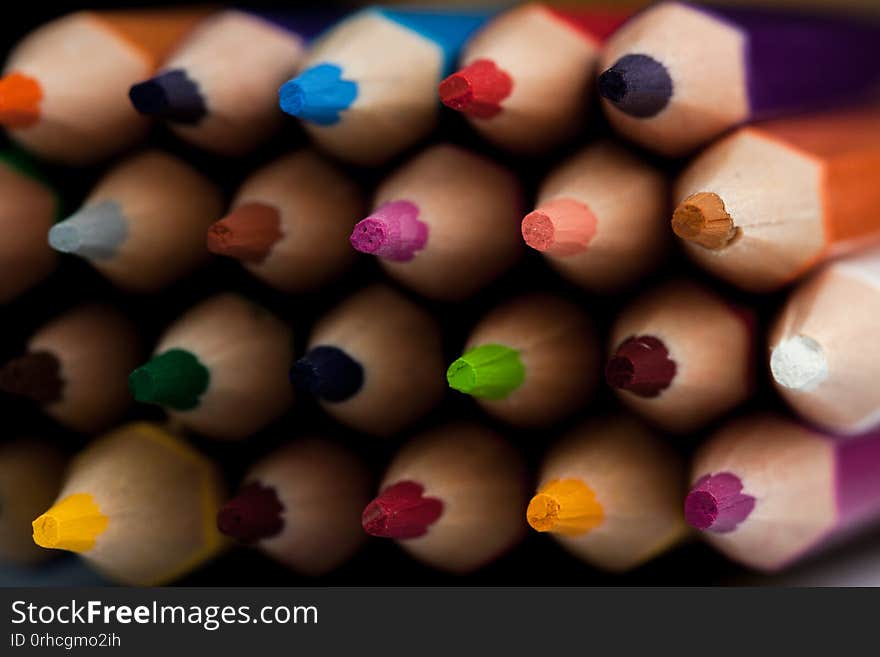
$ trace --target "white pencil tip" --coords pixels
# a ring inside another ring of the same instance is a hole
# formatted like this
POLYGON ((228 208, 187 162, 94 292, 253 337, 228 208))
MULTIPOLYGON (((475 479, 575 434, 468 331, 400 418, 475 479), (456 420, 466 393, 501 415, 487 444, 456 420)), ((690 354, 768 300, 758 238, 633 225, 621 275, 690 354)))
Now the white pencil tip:
POLYGON ((782 341, 771 350, 770 367, 773 378, 780 385, 786 388, 799 391, 807 391, 811 390, 824 381, 828 373, 827 362, 821 345, 815 339, 802 335, 797 335, 782 341))

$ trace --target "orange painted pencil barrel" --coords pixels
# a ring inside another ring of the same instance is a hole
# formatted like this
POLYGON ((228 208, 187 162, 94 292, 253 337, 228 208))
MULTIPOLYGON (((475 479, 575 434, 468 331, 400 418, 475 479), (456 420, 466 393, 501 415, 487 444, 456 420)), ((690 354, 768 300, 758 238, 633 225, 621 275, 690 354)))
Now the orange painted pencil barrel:
POLYGON ((128 87, 153 73, 176 45, 206 13, 207 9, 155 9, 151 10, 85 11, 69 14, 41 26, 19 42, 6 61, 0 85, 0 122, 15 141, 44 158, 68 164, 90 164, 105 158, 136 142, 145 135, 149 123, 132 108, 127 97, 128 87))
POLYGON ((690 257, 711 272, 749 291, 769 291, 791 282, 822 261, 880 241, 880 185, 876 184, 876 172, 880 167, 880 111, 875 107, 770 121, 743 128, 709 147, 688 166, 675 184, 674 197, 678 205, 672 217, 672 228, 682 240, 690 257))
POLYGON ((617 416, 582 424, 570 431, 547 454, 542 465, 536 493, 529 504, 526 515, 529 524, 537 531, 550 533, 568 551, 589 563, 606 570, 621 572, 634 568, 682 541, 689 531, 679 508, 684 488, 684 465, 681 459, 662 438, 631 417, 617 416))
POLYGON ((371 535, 397 540, 406 551, 419 560, 438 569, 456 573, 468 573, 488 564, 511 548, 522 538, 525 528, 522 517, 526 502, 527 486, 525 467, 521 457, 505 439, 493 431, 475 424, 450 424, 426 431, 408 441, 391 462, 382 481, 379 494, 364 510, 362 519, 364 530, 371 535))
POLYGON ((218 514, 217 521, 220 532, 251 545, 295 571, 313 576, 324 574, 343 564, 361 548, 367 538, 361 527, 361 512, 370 499, 373 483, 367 468, 354 454, 329 440, 312 436, 296 440, 272 452, 249 469, 236 496, 226 502, 218 514))

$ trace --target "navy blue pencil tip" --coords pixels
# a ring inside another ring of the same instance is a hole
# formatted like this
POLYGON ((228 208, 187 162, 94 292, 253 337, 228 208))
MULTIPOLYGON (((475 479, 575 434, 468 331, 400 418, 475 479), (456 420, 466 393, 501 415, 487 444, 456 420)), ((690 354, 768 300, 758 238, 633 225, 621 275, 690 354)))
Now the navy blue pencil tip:
POLYGON ((132 86, 129 91, 129 97, 134 107, 139 113, 175 122, 191 124, 200 121, 206 114, 206 107, 197 85, 181 70, 171 70, 132 86))

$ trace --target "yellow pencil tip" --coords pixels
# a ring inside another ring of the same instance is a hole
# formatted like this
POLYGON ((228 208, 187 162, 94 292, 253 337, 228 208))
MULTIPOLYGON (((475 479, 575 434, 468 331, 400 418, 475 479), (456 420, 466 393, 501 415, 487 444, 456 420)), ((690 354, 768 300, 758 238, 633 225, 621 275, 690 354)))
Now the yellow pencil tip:
POLYGON ((580 480, 572 479, 554 480, 545 485, 531 500, 527 509, 527 521, 532 528, 540 532, 551 532, 566 535, 581 535, 600 525, 604 517, 604 512, 593 491, 580 480))
POLYGON ((85 552, 93 547, 97 538, 107 527, 109 520, 102 512, 90 494, 78 493, 69 496, 58 502, 32 523, 34 543, 45 548, 69 550, 75 552, 85 552))

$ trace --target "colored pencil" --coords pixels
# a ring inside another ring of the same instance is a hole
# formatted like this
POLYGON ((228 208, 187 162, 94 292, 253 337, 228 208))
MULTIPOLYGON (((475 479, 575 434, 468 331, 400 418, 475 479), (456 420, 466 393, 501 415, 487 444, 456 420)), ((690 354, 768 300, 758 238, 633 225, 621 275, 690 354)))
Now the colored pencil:
POLYGON ((84 433, 91 433, 106 429, 120 420, 132 402, 127 383, 127 376, 144 354, 135 326, 122 314, 109 306, 84 305, 64 313, 38 329, 29 339, 24 354, 6 363, 0 370, 0 390, 29 399, 40 405, 44 412, 62 425, 84 433))
POLYGON ((439 108, 436 92, 437 84, 451 69, 463 44, 489 17, 486 11, 429 11, 421 9, 394 9, 373 7, 358 12, 329 30, 311 48, 298 75, 282 85, 279 91, 279 102, 283 111, 298 118, 315 143, 333 156, 361 165, 380 165, 427 136, 436 124, 439 108))
POLYGON ((283 115, 277 104, 277 88, 295 72, 305 51, 306 40, 322 27, 322 20, 305 14, 266 13, 235 9, 228 9, 213 14, 198 25, 163 64, 155 76, 133 85, 129 91, 130 101, 139 113, 165 120, 173 132, 185 140, 207 150, 225 155, 240 155, 264 142, 281 128, 283 115))
POLYGON ((875 211, 880 201, 880 187, 874 182, 880 162, 880 111, 876 108, 865 108, 773 121, 744 128, 708 148, 682 173, 675 186, 675 199, 679 202, 672 219, 673 230, 683 239, 688 256, 711 272, 749 291, 769 291, 791 282, 822 261, 852 251, 871 242, 880 242, 880 220, 875 211))
POLYGON ((214 253, 237 258, 250 273, 272 286, 286 292, 299 292, 314 289, 345 272, 356 260, 348 240, 351 229, 364 212, 365 202, 357 185, 327 161, 310 150, 304 150, 278 158, 256 171, 243 182, 232 204, 229 214, 208 229, 207 248, 214 253))
POLYGON ((877 384, 880 373, 880 352, 874 346, 880 314, 880 251, 874 251, 835 262, 796 289, 783 308, 768 337, 770 369, 777 389, 786 401, 804 418, 831 431, 847 434, 862 433, 880 425, 880 389, 877 384))
POLYGON ((56 268, 57 254, 46 244, 46 234, 61 210, 60 198, 50 185, 25 155, 14 149, 3 149, 0 153, 0 230, 4 238, 0 241, 0 303, 7 303, 47 277, 56 268))
POLYGON ((206 262, 209 256, 205 243, 205 230, 222 215, 224 201, 219 188, 188 164, 166 153, 150 150, 130 157, 113 167, 95 186, 81 208, 49 231, 49 243, 55 250, 82 257, 118 287, 135 292, 154 292, 175 282, 206 262))
POLYGON ((629 14, 624 10, 585 8, 562 10, 541 4, 529 3, 506 11, 490 21, 464 47, 460 62, 461 69, 439 84, 439 96, 445 105, 464 114, 476 131, 493 143, 510 150, 525 153, 547 150, 580 131, 592 91, 596 64, 602 42, 629 14))
POLYGON ((474 328, 467 340, 463 354, 449 366, 446 377, 450 387, 474 397, 482 408, 491 415, 517 426, 547 426, 567 417, 590 398, 596 389, 599 371, 599 346, 596 331, 589 316, 577 306, 563 298, 547 294, 528 294, 503 302, 483 317, 474 328))
POLYGON ((130 9, 119 11, 82 11, 65 15, 36 29, 19 42, 7 59, 0 85, 0 123, 14 140, 31 151, 47 159, 73 165, 92 164, 138 142, 146 133, 149 123, 136 113, 126 98, 126 92, 132 84, 152 74, 166 56, 205 14, 207 9, 130 9))
POLYGON ((624 415, 581 424, 566 434, 562 441, 551 449, 544 459, 535 496, 531 499, 526 512, 527 521, 535 531, 548 532, 568 551, 594 566, 616 572, 631 570, 681 542, 688 532, 680 507, 685 481, 685 469, 681 459, 664 440, 633 419, 624 415))
POLYGON ((382 285, 373 285, 350 296, 317 321, 310 337, 306 354, 295 363, 290 373, 291 382, 299 391, 316 396, 325 411, 337 421, 365 433, 382 436, 392 435, 419 419, 441 400, 444 390, 442 341, 439 327, 427 312, 389 287, 382 285))
POLYGON ((408 441, 390 463, 382 482, 379 495, 363 509, 363 529, 370 535, 395 539, 409 553, 417 559, 435 568, 455 573, 468 573, 488 564, 513 547, 523 536, 525 529, 522 514, 526 503, 527 487, 524 464, 519 455, 501 436, 486 428, 472 424, 452 424, 430 430, 408 441))
POLYGON ((46 559, 50 554, 35 545, 31 537, 31 520, 54 500, 60 489, 66 460, 58 449, 42 441, 31 439, 15 439, 0 443, 0 562, 9 562, 17 564, 31 564, 46 559))
POLYGON ((136 401, 161 405, 169 415, 191 430, 213 438, 226 439, 242 439, 259 430, 285 413, 293 402, 292 391, 287 381, 287 371, 293 355, 292 333, 290 328, 274 315, 236 294, 222 293, 201 302, 167 327, 159 341, 152 359, 132 372, 129 378, 129 386, 136 401))
POLYGON ((689 282, 681 281, 663 285, 643 295, 620 313, 612 328, 610 344, 612 352, 605 369, 606 379, 625 404, 665 430, 688 433, 700 428, 745 400, 753 389, 754 328, 751 313, 730 305, 715 293, 689 282))
POLYGON ((445 300, 459 300, 474 293, 498 277, 511 266, 521 254, 522 246, 515 227, 522 208, 520 184, 511 172, 481 156, 451 145, 441 144, 424 150, 384 180, 375 193, 373 214, 357 224, 351 236, 351 243, 356 250, 378 256, 382 266, 389 276, 425 296, 445 300))
POLYGON ((784 10, 697 6, 679 2, 662 2, 643 11, 619 29, 604 47, 597 86, 607 114, 616 130, 644 146, 667 155, 681 155, 707 143, 729 129, 742 123, 848 103, 867 96, 880 81, 880 70, 875 64, 880 55, 880 23, 861 17, 817 16, 784 10))
POLYGON ((41 547, 76 552, 107 578, 128 585, 153 586, 174 580, 206 562, 222 548, 224 540, 216 528, 216 514, 224 494, 219 472, 207 458, 182 440, 154 424, 132 422, 96 439, 74 458, 60 493, 52 506, 33 521, 33 541, 41 547))
POLYGON ((694 458, 690 478, 692 485, 684 505, 685 518, 716 548, 730 558, 752 568, 767 571, 779 570, 832 543, 851 535, 880 517, 880 433, 840 441, 779 416, 756 415, 733 420, 701 446, 694 458))
POLYGON ((252 544, 271 557, 298 572, 313 576, 325 574, 343 564, 361 548, 366 538, 360 524, 361 512, 370 499, 373 485, 368 470, 352 453, 327 440, 312 437, 295 441, 278 449, 250 468, 237 495, 222 507, 217 517, 218 526, 221 532, 245 543, 252 544))
POLYGON ((589 290, 607 292, 618 290, 655 269, 668 247, 668 232, 662 219, 667 213, 668 188, 664 174, 621 147, 609 142, 600 142, 584 149, 555 168, 542 183, 538 196, 537 207, 522 220, 521 231, 526 244, 543 254, 549 264, 566 278, 589 290))

